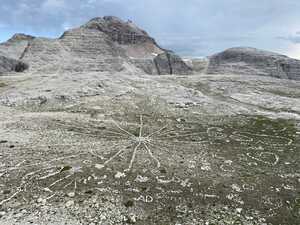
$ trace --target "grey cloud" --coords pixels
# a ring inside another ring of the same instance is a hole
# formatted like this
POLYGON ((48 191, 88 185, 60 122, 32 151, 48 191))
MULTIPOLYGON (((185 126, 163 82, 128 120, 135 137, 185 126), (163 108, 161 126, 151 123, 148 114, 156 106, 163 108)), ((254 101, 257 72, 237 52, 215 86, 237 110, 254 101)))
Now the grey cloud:
POLYGON ((285 36, 281 36, 277 38, 279 39, 285 40, 291 42, 295 44, 300 44, 300 31, 297 32, 293 35, 285 36))

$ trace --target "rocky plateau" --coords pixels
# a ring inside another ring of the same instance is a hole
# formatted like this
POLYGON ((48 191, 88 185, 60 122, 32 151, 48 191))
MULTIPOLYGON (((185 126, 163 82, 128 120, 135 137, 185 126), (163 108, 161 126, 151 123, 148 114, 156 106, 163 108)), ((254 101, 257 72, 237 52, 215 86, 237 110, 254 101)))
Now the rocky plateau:
POLYGON ((130 21, 125 22, 116 17, 95 18, 80 27, 68 30, 56 39, 44 38, 18 34, 0 45, 0 225, 62 225, 100 224, 175 225, 300 225, 300 60, 252 48, 233 48, 204 59, 183 59, 175 53, 160 47, 150 35, 130 21))

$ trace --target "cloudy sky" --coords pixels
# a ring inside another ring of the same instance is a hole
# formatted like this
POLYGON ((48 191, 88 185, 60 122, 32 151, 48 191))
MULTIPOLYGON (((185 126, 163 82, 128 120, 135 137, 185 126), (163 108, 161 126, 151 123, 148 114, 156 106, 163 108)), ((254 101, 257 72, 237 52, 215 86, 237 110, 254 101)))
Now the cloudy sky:
POLYGON ((295 0, 0 0, 0 41, 4 41, 15 33, 26 33, 38 36, 54 37, 58 36, 66 29, 80 25, 92 18, 99 16, 112 15, 120 17, 125 20, 130 19, 144 29, 164 47, 171 49, 184 56, 205 56, 235 46, 250 46, 282 53, 300 59, 300 0, 295 0))

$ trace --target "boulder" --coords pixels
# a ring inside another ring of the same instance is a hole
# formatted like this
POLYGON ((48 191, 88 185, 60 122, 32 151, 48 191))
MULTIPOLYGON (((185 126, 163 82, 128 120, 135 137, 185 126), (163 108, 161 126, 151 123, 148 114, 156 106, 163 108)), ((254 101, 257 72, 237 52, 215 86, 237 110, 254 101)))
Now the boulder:
POLYGON ((232 48, 225 51, 217 54, 210 57, 208 66, 207 73, 212 74, 232 74, 251 75, 255 75, 268 76, 287 79, 300 80, 300 60, 293 59, 286 56, 271 52, 261 50, 254 48, 242 47, 237 48, 232 48))

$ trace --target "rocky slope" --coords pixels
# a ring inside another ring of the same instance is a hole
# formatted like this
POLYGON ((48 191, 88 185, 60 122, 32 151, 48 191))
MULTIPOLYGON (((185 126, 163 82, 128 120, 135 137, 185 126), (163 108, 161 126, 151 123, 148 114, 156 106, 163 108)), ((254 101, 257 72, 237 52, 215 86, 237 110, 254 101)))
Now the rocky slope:
POLYGON ((48 224, 80 225, 95 224, 136 224, 151 225, 180 224, 184 225, 229 224, 274 225, 299 224, 300 144, 300 81, 273 78, 264 76, 216 75, 159 76, 136 74, 88 72, 51 74, 43 73, 33 75, 29 72, 10 76, 0 76, 0 104, 0 225, 48 224))
POLYGON ((208 72, 210 74, 232 74, 255 75, 259 75, 268 76, 287 79, 300 80, 300 60, 292 59, 286 56, 271 52, 261 50, 253 48, 241 48, 232 48, 218 54, 212 56, 209 61, 208 72))

